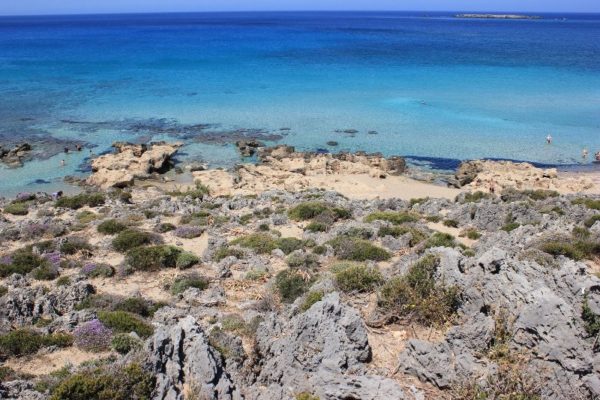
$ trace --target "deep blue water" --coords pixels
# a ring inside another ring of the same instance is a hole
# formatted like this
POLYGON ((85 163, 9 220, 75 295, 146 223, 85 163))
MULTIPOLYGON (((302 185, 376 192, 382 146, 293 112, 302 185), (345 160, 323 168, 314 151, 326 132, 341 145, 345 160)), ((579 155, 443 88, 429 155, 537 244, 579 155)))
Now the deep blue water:
MULTIPOLYGON (((600 151, 600 14, 543 15, 543 20, 464 20, 453 18, 453 13, 306 13, 239 13, 122 15, 0 18, 0 141, 42 135, 83 140, 95 145, 95 153, 108 150, 113 140, 185 139, 186 143, 181 159, 203 159, 214 165, 227 165, 239 160, 231 144, 207 143, 206 137, 234 135, 252 129, 261 134, 283 134, 281 141, 306 149, 328 148, 325 143, 331 139, 340 142, 338 149, 363 150, 422 157, 460 159, 485 157, 524 160, 550 164, 579 163, 582 147, 600 151), (555 144, 546 147, 543 138, 551 132, 555 144), (354 135, 340 132, 349 128, 359 131, 354 135)), ((13 170, 0 167, 0 193, 11 193, 38 179, 59 182, 63 175, 84 172, 84 152, 66 156, 67 167, 59 167, 63 154, 13 170)))

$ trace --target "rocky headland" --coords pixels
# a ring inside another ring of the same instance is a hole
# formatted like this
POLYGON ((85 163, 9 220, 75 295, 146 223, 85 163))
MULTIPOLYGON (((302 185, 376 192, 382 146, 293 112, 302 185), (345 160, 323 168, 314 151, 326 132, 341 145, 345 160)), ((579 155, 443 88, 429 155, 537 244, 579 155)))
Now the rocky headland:
POLYGON ((514 20, 535 19, 542 19, 542 17, 533 15, 513 14, 457 14, 454 18, 478 19, 505 19, 514 20))
POLYGON ((600 200, 594 184, 526 165, 497 162, 465 162, 456 173, 456 188, 444 188, 407 179, 404 159, 373 154, 302 154, 287 146, 268 148, 250 146, 261 162, 241 165, 233 171, 205 170, 192 172, 196 182, 183 187, 160 179, 177 147, 162 143, 148 147, 121 144, 115 153, 98 157, 88 187, 82 194, 55 199, 43 193, 25 193, 0 203, 0 397, 10 399, 198 399, 298 400, 335 399, 592 399, 600 397, 600 200), (487 185, 494 180, 493 194, 487 185))

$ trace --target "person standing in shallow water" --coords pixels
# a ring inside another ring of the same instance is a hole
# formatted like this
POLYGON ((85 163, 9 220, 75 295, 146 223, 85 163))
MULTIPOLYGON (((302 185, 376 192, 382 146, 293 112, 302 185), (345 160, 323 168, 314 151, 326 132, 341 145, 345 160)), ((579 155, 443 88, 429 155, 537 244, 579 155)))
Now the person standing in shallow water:
POLYGON ((548 136, 547 135, 546 140, 547 144, 552 144, 553 139, 551 135, 549 133, 548 136))
POLYGON ((587 148, 585 146, 582 151, 582 157, 583 161, 586 161, 589 153, 587 148))

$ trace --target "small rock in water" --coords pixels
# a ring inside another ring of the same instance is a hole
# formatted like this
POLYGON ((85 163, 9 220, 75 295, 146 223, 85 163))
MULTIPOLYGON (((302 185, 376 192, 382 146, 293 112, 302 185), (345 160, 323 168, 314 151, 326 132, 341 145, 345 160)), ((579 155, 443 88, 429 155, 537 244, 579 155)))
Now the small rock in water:
POLYGON ((329 146, 338 146, 339 143, 336 141, 328 141, 326 144, 329 146))

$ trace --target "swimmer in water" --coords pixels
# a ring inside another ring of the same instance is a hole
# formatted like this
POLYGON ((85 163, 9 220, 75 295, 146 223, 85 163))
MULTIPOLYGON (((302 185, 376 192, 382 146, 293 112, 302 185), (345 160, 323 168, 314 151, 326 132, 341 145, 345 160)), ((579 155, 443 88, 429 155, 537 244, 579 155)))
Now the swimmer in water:
POLYGON ((553 139, 551 135, 549 133, 548 136, 547 135, 546 140, 547 144, 552 144, 553 139))

